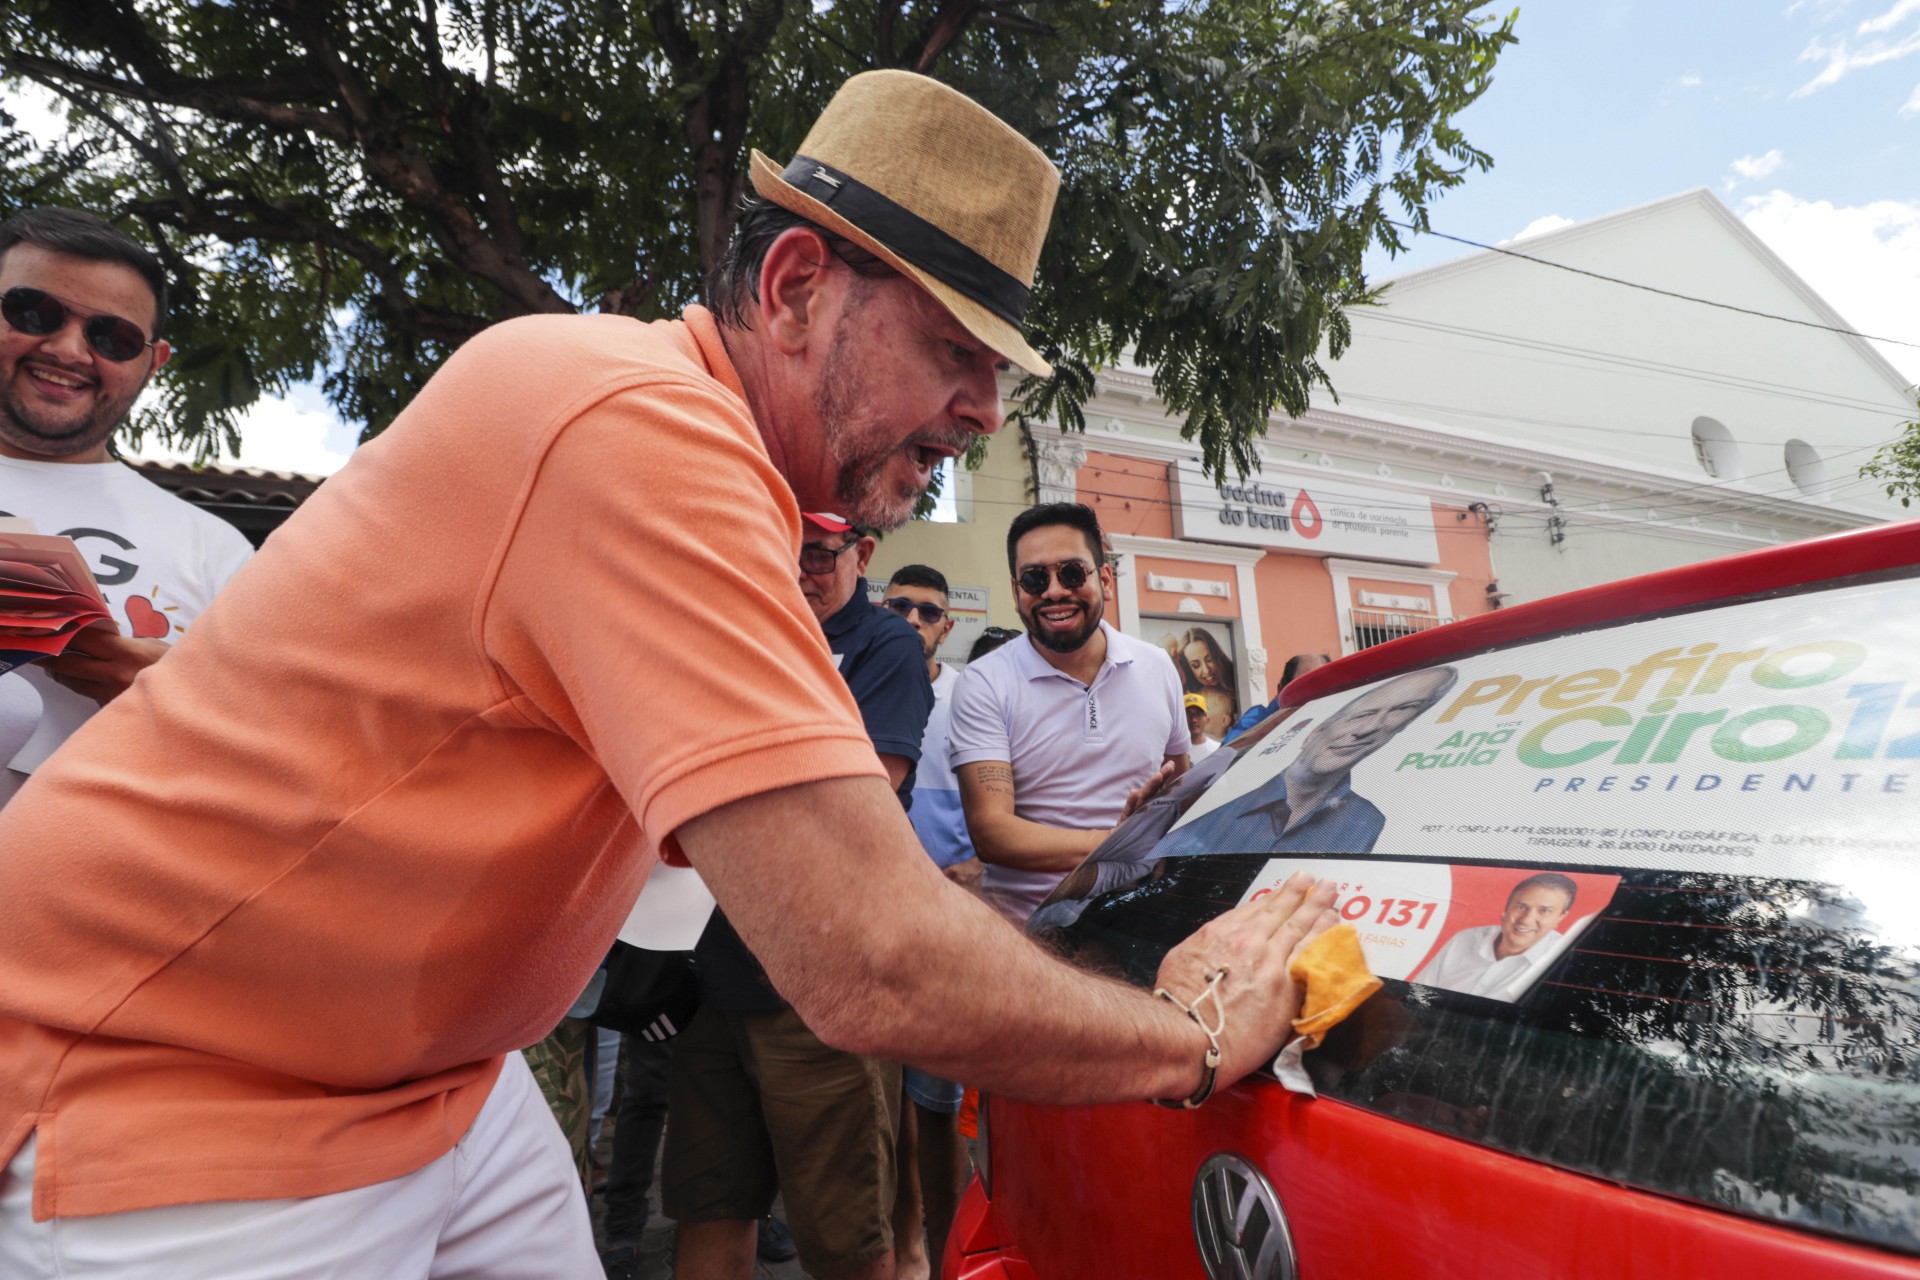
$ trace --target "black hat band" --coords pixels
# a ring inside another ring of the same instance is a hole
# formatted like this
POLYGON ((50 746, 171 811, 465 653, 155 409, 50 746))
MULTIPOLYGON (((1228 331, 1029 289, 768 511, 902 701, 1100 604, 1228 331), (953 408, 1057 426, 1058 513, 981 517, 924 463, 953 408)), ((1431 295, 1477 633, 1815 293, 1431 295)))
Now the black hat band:
POLYGON ((823 204, 882 243, 893 252, 1018 328, 1022 321, 1032 292, 1029 287, 942 229, 839 170, 805 156, 796 156, 781 174, 785 182, 823 204))

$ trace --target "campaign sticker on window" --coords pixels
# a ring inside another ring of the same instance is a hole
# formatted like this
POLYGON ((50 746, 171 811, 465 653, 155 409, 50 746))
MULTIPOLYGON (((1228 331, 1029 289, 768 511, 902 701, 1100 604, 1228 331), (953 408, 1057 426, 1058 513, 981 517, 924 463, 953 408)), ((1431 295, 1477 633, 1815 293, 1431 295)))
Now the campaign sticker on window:
POLYGON ((1337 884, 1336 911, 1358 932, 1368 967, 1377 975, 1509 1002, 1524 994, 1612 900, 1620 877, 1590 872, 1385 861, 1283 858, 1269 860, 1240 901, 1251 901, 1276 890, 1299 871, 1337 884))
MULTIPOLYGON (((1159 858, 1232 853, 1498 859, 1508 861, 1851 881, 1920 863, 1920 580, 1858 582, 1528 641, 1401 673, 1304 702, 1284 730, 1250 742, 1212 786, 1184 811, 1152 853, 1159 858)), ((1881 936, 1917 937, 1912 913, 1887 906, 1881 936)))

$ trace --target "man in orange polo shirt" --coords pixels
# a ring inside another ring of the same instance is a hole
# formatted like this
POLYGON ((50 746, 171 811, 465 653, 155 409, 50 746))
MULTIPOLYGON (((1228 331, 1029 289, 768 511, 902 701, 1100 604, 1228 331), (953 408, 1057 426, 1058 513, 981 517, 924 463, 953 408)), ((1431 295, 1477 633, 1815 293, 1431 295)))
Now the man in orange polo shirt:
POLYGON ((903 522, 938 462, 1001 425, 998 379, 1008 362, 1047 372, 1017 329, 1058 178, 1041 153, 973 102, 923 77, 881 71, 844 85, 785 171, 755 154, 756 206, 711 285, 713 305, 652 326, 613 316, 527 318, 493 327, 459 350, 395 423, 298 511, 173 652, 71 739, 0 815, 0 1275, 582 1276, 598 1267, 563 1143, 515 1053, 554 1024, 603 955, 658 857, 695 866, 783 995, 827 1043, 1035 1100, 1200 1099, 1272 1057, 1300 1001, 1284 970, 1293 947, 1332 921, 1329 889, 1298 884, 1227 916, 1168 956, 1160 982, 1184 1006, 1213 984, 1226 1028, 1212 1034, 1180 1006, 1058 964, 945 879, 920 852, 792 575, 805 508, 884 528, 903 522))

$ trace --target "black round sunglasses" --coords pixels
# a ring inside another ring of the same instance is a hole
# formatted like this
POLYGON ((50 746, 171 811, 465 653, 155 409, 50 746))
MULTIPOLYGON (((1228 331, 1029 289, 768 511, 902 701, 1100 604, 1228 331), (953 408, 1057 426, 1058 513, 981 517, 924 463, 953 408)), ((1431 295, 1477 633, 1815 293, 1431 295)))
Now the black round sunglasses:
POLYGON ((38 288, 19 286, 0 293, 0 315, 11 327, 29 336, 42 337, 55 333, 64 327, 70 314, 84 316, 83 335, 90 348, 103 358, 118 363, 132 361, 154 345, 139 326, 127 319, 106 313, 87 313, 38 288))
POLYGON ((1069 591, 1077 590, 1085 584, 1095 571, 1083 561, 1069 560, 1052 566, 1034 565, 1022 569, 1018 575, 1017 582, 1022 591, 1031 596, 1041 596, 1046 593, 1053 578, 1057 577, 1062 588, 1069 591))

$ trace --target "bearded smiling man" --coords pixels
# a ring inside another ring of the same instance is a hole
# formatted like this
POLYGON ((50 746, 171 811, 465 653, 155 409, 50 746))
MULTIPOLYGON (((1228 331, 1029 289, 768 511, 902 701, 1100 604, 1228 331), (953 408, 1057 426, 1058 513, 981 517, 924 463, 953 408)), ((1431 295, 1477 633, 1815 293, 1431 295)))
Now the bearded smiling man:
POLYGON ((1559 954, 1567 937, 1559 931, 1578 895, 1577 884, 1567 876, 1546 871, 1521 879, 1510 892, 1498 923, 1465 929, 1455 935, 1412 978, 1419 983, 1510 1002, 1518 998, 1559 954))
MULTIPOLYGON (((1286 966, 1297 945, 1332 925, 1332 887, 1301 882, 1226 915, 1169 954, 1158 978, 1179 1005, 1059 964, 942 876, 920 849, 795 578, 803 510, 835 510, 857 524, 899 524, 943 457, 1001 425, 1000 369, 1049 370, 1018 332, 1059 178, 1041 153, 979 105, 923 76, 876 71, 846 83, 785 168, 754 154, 757 196, 702 306, 651 326, 617 316, 536 316, 498 324, 465 344, 396 420, 297 512, 176 647, 36 772, 0 820, 0 1274, 260 1275, 284 1273, 577 1278, 600 1268, 566 1147, 517 1050, 550 1030, 588 980, 661 858, 695 867, 778 991, 826 1044, 1041 1101, 1200 1100, 1274 1057, 1301 1003, 1286 966), (1226 1028, 1213 1037, 1186 1008, 1215 980, 1226 1028)), ((751 1266, 751 1223, 730 1252, 751 1266)))
POLYGON ((1100 843, 1122 816, 1131 790, 1168 781, 1188 769, 1190 744, 1179 676, 1165 650, 1117 631, 1101 619, 1115 586, 1097 516, 1083 504, 1040 505, 1015 516, 1007 538, 1016 604, 1028 633, 967 667, 953 696, 950 752, 973 845, 984 867, 982 894, 1008 917, 1024 922, 1066 874, 1100 843))
POLYGON ((137 241, 82 210, 48 208, 22 211, 0 224, 0 514, 31 519, 40 533, 71 533, 95 573, 119 629, 89 628, 78 633, 67 651, 0 680, 0 777, 0 804, 81 725, 163 655, 253 552, 245 538, 228 523, 168 493, 109 455, 107 444, 154 373, 167 363, 172 351, 160 334, 166 315, 165 277, 159 261, 137 241))

